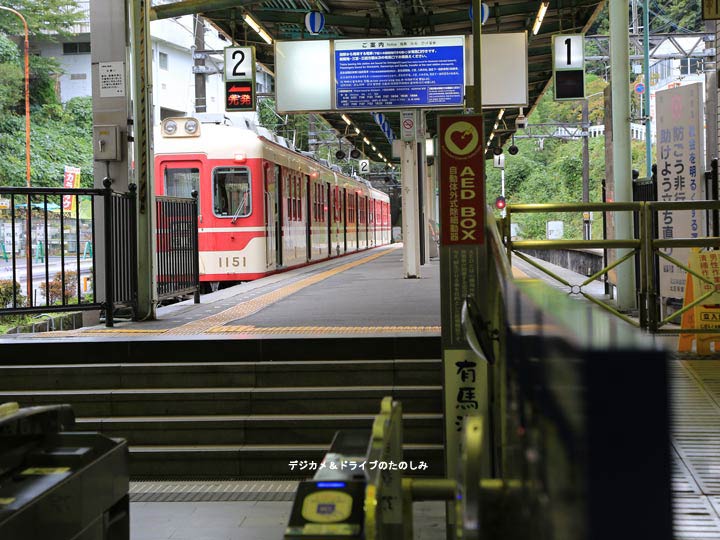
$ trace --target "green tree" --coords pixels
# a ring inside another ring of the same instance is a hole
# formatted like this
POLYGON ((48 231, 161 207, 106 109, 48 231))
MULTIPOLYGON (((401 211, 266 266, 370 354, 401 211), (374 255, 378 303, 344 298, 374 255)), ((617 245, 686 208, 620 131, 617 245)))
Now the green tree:
MULTIPOLYGON (((71 34, 74 25, 82 21, 84 14, 80 10, 76 0, 12 0, 1 3, 5 7, 12 8, 22 14, 28 24, 28 32, 31 37, 41 37, 45 40, 52 39, 56 36, 67 36, 71 34)), ((11 12, 0 10, 0 33, 16 36, 24 35, 23 25, 19 17, 11 12)))

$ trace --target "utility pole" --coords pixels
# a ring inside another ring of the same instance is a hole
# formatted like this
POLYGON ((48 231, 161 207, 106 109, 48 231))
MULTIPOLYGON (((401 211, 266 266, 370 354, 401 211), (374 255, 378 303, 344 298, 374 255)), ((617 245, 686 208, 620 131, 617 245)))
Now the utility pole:
MULTIPOLYGON (((589 203, 590 196, 589 195, 589 98, 582 99, 582 124, 581 129, 583 145, 582 152, 583 165, 582 178, 582 203, 589 203)), ((590 240, 590 222, 589 217, 583 220, 583 240, 590 240)))
MULTIPOLYGON (((197 67, 205 67, 205 59, 201 52, 205 50, 204 31, 204 19, 197 13, 194 17, 194 65, 197 67)), ((205 73, 200 69, 195 72, 195 112, 200 113, 207 112, 206 84, 205 73)))

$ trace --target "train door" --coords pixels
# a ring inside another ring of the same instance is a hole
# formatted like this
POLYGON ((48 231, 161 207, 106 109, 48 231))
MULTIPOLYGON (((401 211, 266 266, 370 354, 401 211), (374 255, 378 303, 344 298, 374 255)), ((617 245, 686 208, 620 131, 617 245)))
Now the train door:
POLYGON ((329 182, 324 185, 323 189, 325 190, 324 196, 322 200, 322 212, 326 219, 327 229, 327 235, 328 257, 332 256, 332 219, 331 206, 332 208, 331 187, 329 182))
POLYGON ((276 202, 277 198, 273 167, 271 164, 267 163, 264 167, 264 202, 265 218, 266 240, 266 268, 270 268, 274 267, 277 250, 276 245, 276 211, 277 213, 276 202))
POLYGON ((312 242, 311 244, 314 222, 317 217, 313 211, 313 203, 314 199, 313 195, 312 184, 309 176, 305 175, 306 183, 306 203, 305 207, 306 225, 306 260, 310 261, 312 257, 312 242))
POLYGON ((360 250, 361 246, 360 241, 360 223, 361 209, 359 205, 361 204, 361 200, 358 194, 356 192, 354 195, 354 206, 355 210, 354 214, 355 236, 355 241, 356 249, 360 250))
POLYGON ((281 173, 281 169, 279 165, 274 165, 274 181, 276 188, 274 204, 275 208, 275 245, 277 266, 280 267, 283 265, 283 240, 282 236, 283 210, 283 204, 284 188, 281 173))
POLYGON ((347 219, 347 193, 346 188, 342 188, 340 192, 341 213, 339 214, 341 215, 343 231, 344 253, 347 253, 348 248, 347 239, 348 220, 347 219))

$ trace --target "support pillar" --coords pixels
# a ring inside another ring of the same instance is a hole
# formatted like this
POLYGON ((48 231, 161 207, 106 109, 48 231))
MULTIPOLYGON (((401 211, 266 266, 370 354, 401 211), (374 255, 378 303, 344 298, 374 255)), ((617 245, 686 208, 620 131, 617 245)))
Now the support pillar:
POLYGON ((401 152, 402 218, 404 278, 420 278, 419 222, 418 189, 416 173, 418 166, 417 141, 401 141, 401 152))
MULTIPOLYGON (((615 202, 632 202, 632 172, 630 129, 629 48, 628 19, 628 7, 627 0, 610 0, 610 43, 612 104, 613 108, 612 123, 613 171, 615 186, 615 202)), ((632 259, 617 267, 617 305, 621 312, 636 309, 636 295, 634 279, 634 263, 632 259)), ((616 212, 615 217, 616 239, 629 239, 633 237, 633 227, 632 212, 616 212)), ((631 250, 618 248, 617 257, 621 258, 631 250)))
POLYGON ((151 43, 149 16, 151 5, 150 0, 136 0, 130 2, 132 18, 131 34, 131 43, 133 74, 133 94, 135 98, 133 102, 134 134, 134 169, 137 186, 138 202, 138 318, 142 320, 151 320, 156 318, 157 292, 155 270, 155 235, 153 231, 155 220, 155 206, 152 140, 154 123, 152 102, 151 43))
MULTIPOLYGON (((93 30, 90 37, 91 43, 92 108, 94 125, 119 126, 120 148, 120 159, 111 161, 94 161, 94 188, 103 188, 103 182, 106 177, 111 180, 111 189, 116 192, 126 193, 130 182, 129 171, 128 118, 130 118, 130 66, 127 50, 128 9, 125 0, 96 0, 90 3, 90 19, 93 30), (114 84, 106 80, 110 71, 115 75, 114 84)), ((104 205, 99 200, 94 210, 97 221, 96 239, 105 239, 104 217, 105 213, 104 205)), ((103 272, 97 272, 97 281, 94 285, 96 301, 105 302, 106 278, 103 272)), ((106 259, 106 244, 100 240, 94 245, 97 268, 104 268, 106 259)))

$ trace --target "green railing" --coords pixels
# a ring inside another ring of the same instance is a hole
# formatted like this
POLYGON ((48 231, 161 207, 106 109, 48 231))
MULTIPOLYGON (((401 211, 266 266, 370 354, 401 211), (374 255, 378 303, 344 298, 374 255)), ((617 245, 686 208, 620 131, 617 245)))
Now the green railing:
MULTIPOLYGON (((678 328, 664 328, 679 316, 705 301, 712 293, 707 293, 690 304, 664 318, 661 315, 659 283, 656 278, 661 260, 665 260, 705 282, 714 285, 711 281, 688 268, 688 265, 664 253, 662 249, 685 248, 720 248, 720 238, 710 237, 662 239, 658 238, 656 224, 659 211, 720 211, 720 201, 690 201, 686 202, 648 202, 569 204, 530 204, 508 205, 506 217, 501 221, 501 229, 509 261, 514 255, 536 268, 567 288, 569 295, 580 295, 630 324, 657 333, 678 333, 678 328), (580 213, 589 211, 600 212, 606 217, 608 213, 632 212, 636 218, 637 228, 637 238, 624 239, 568 240, 513 240, 509 234, 513 216, 526 213, 580 213), (600 249, 604 250, 625 249, 629 251, 579 283, 571 283, 520 251, 524 249, 544 250, 565 249, 600 249), (590 284, 619 266, 632 260, 637 260, 639 264, 637 296, 638 314, 634 317, 620 311, 611 303, 589 293, 585 290, 590 284)), ((682 329, 690 333, 713 333, 712 329, 682 329)))

